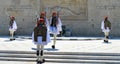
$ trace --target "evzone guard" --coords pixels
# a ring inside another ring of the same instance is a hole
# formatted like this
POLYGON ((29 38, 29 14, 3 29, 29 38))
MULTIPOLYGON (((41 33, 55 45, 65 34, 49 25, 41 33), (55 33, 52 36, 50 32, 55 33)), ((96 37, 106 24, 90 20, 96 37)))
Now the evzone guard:
POLYGON ((10 41, 15 40, 14 35, 14 33, 17 29, 17 25, 15 19, 15 18, 16 17, 12 16, 11 15, 9 25, 10 37, 10 41))
POLYGON ((47 45, 50 41, 50 36, 47 26, 48 28, 47 23, 49 21, 46 21, 47 17, 46 19, 44 15, 45 15, 45 13, 41 13, 39 20, 38 20, 36 25, 34 29, 34 31, 32 35, 32 39, 34 43, 35 45, 36 43, 37 49, 36 53, 37 57, 37 62, 38 64, 41 63, 45 62, 44 55, 43 57, 44 53, 44 45, 47 45))
POLYGON ((101 23, 101 28, 103 33, 104 31, 105 39, 104 37, 104 42, 108 43, 109 35, 109 33, 111 29, 111 23, 108 19, 108 17, 105 17, 103 21, 101 23))
POLYGON ((61 30, 62 32, 62 23, 60 18, 55 11, 54 13, 53 11, 52 16, 50 19, 50 33, 53 34, 54 38, 54 42, 53 43, 52 48, 55 49, 56 39, 57 35, 60 34, 61 30))

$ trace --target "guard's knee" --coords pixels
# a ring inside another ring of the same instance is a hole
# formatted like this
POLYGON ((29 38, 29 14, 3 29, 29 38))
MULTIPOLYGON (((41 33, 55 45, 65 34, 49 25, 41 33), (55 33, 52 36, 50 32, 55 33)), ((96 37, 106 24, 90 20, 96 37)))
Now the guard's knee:
POLYGON ((38 49, 36 55, 39 56, 39 52, 38 49))
POLYGON ((41 56, 43 56, 43 50, 41 50, 41 56))

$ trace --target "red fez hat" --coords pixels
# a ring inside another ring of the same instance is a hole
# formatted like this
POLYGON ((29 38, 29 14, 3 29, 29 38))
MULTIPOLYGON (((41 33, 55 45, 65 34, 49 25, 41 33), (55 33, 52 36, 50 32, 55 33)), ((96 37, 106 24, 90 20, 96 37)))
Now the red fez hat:
POLYGON ((57 13, 55 12, 53 12, 53 15, 57 15, 57 13))
POLYGON ((104 19, 108 19, 108 16, 105 16, 104 19))
POLYGON ((41 22, 44 22, 44 19, 42 18, 41 17, 37 23, 38 26, 41 22))
POLYGON ((38 22, 39 23, 44 22, 44 19, 42 18, 40 18, 38 22))
POLYGON ((15 19, 15 17, 13 16, 11 16, 11 19, 15 19))
POLYGON ((41 15, 45 15, 45 12, 41 12, 41 15))
POLYGON ((45 20, 42 18, 41 17, 39 21, 42 22, 45 20))

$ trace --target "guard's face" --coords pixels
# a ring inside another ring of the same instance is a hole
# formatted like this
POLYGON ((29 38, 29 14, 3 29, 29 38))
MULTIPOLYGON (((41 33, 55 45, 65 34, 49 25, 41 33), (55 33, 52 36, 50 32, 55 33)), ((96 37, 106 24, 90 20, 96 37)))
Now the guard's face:
POLYGON ((10 17, 11 21, 14 21, 15 19, 15 17, 10 17))
POLYGON ((52 15, 53 17, 57 16, 57 13, 55 12, 54 11, 52 15))
POLYGON ((40 14, 42 15, 40 16, 44 18, 46 16, 44 14, 40 14))
POLYGON ((53 17, 56 17, 58 15, 54 14, 53 13, 53 17))
POLYGON ((11 21, 14 21, 16 19, 11 18, 11 21))

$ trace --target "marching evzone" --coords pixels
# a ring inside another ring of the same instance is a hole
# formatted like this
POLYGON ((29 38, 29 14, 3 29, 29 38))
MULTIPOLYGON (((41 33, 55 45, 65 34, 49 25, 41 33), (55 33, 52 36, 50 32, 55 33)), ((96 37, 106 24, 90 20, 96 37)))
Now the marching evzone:
POLYGON ((61 33, 59 32, 62 31, 62 23, 60 17, 59 19, 59 15, 58 17, 56 12, 53 12, 52 17, 50 19, 50 33, 53 34, 54 38, 54 42, 53 43, 52 48, 55 49, 56 39, 57 35, 61 33))
POLYGON ((17 25, 15 19, 15 17, 13 16, 11 17, 10 18, 9 28, 10 34, 10 38, 11 42, 13 40, 15 40, 14 35, 14 33, 17 29, 17 25))
MULTIPOLYGON (((46 12, 41 12, 40 17, 41 19, 42 17, 45 21, 47 28, 49 34, 49 29, 50 25, 49 27, 49 22, 46 16, 46 12)), ((50 40, 50 33, 49 35, 49 42, 50 40)))
POLYGON ((101 28, 104 33, 105 37, 104 42, 108 43, 109 35, 109 33, 111 29, 111 23, 108 19, 108 17, 105 17, 101 24, 101 28))
POLYGON ((48 43, 51 42, 49 30, 49 22, 46 16, 46 12, 41 12, 39 20, 40 20, 40 18, 44 19, 46 27, 47 27, 47 41, 48 43))
POLYGON ((37 63, 41 63, 45 62, 44 56, 43 58, 44 52, 43 53, 44 49, 44 45, 47 45, 50 41, 50 35, 47 28, 47 24, 45 19, 41 17, 37 22, 37 24, 34 29, 34 31, 32 35, 32 39, 35 45, 36 43, 37 47, 37 53, 36 51, 37 59, 37 63))

